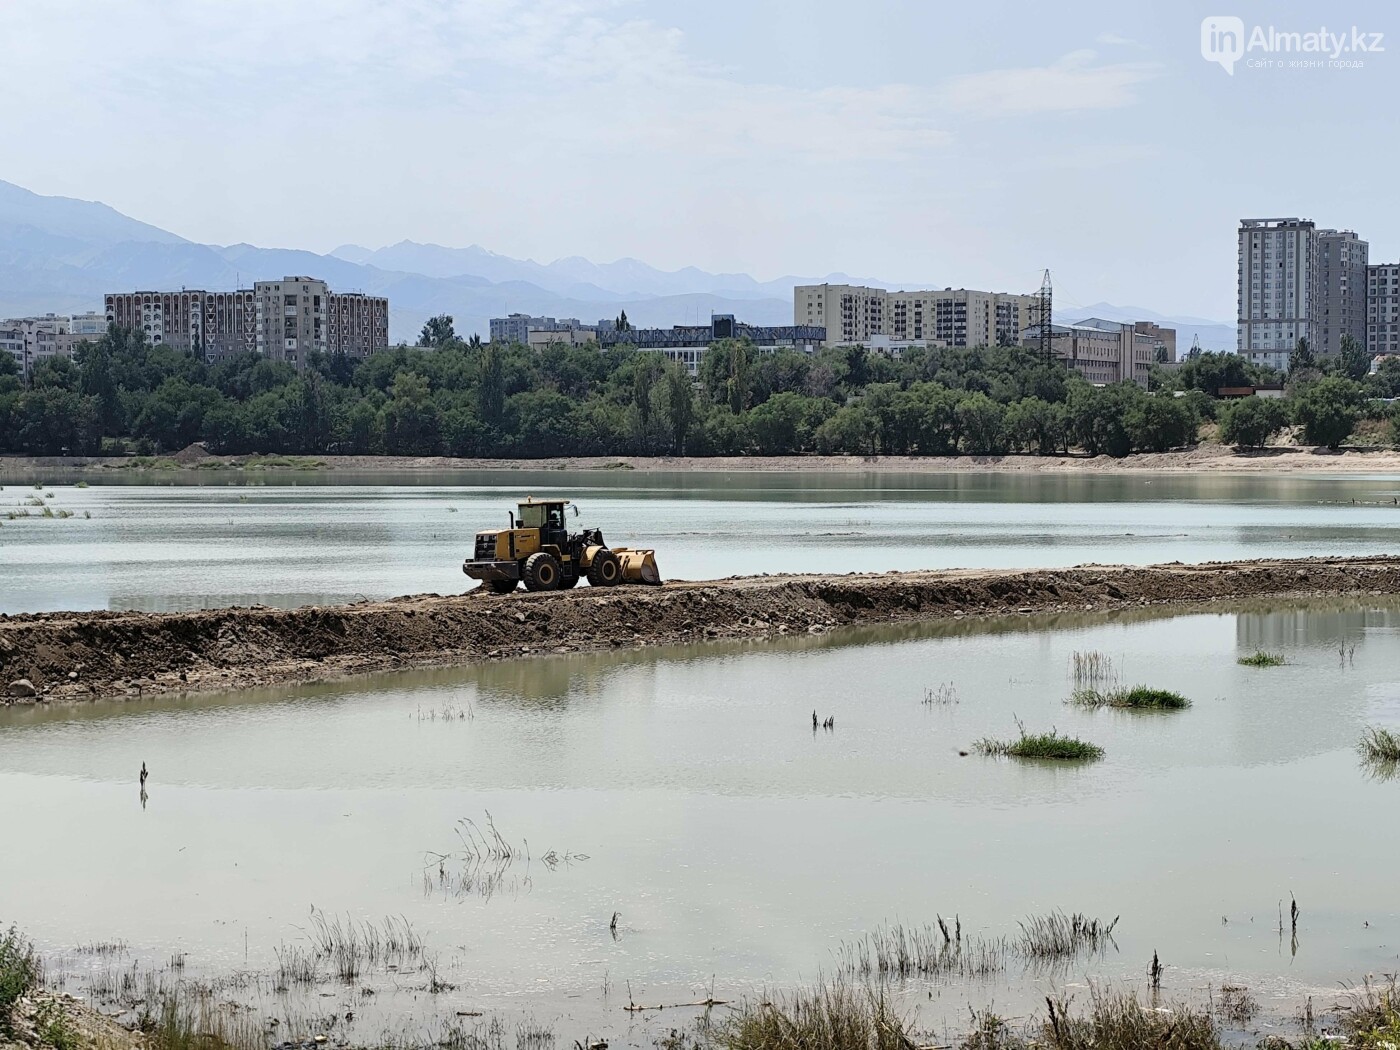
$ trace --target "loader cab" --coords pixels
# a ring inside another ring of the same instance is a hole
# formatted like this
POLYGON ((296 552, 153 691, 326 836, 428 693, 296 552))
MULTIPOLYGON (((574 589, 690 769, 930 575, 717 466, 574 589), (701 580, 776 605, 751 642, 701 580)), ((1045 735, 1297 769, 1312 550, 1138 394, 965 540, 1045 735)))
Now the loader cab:
POLYGON ((535 500, 533 498, 518 504, 517 528, 540 530, 540 545, 555 545, 562 549, 567 545, 566 510, 569 504, 569 500, 535 500))

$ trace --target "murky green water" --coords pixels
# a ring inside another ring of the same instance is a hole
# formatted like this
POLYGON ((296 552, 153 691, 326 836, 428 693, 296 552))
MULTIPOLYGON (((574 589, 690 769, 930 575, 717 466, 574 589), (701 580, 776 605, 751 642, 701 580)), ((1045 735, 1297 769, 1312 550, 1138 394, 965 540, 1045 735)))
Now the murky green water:
MULTIPOLYGON (((865 629, 783 642, 555 658, 380 678, 265 695, 0 713, 0 921, 16 921, 52 952, 94 940, 125 939, 133 958, 160 961, 185 950, 192 973, 271 969, 277 944, 300 942, 311 908, 360 917, 404 916, 424 934, 455 990, 427 998, 405 978, 365 1016, 377 1024, 397 1011, 528 1011, 562 1030, 650 1043, 649 1029, 622 1011, 628 996, 650 1004, 785 988, 833 971, 840 946, 889 920, 918 924, 958 914, 968 935, 1015 934, 1017 920, 1061 908, 1119 921, 1116 950, 1047 978, 1012 967, 1004 979, 914 986, 909 1002, 958 1026, 968 1003, 1033 1004, 1037 988, 1093 976, 1140 978, 1154 949, 1168 967, 1164 988, 1174 996, 1237 980, 1265 998, 1317 993, 1400 965, 1400 837, 1392 833, 1400 782, 1375 777, 1352 750, 1365 724, 1400 727, 1400 608, 1337 604, 1177 617, 1053 618, 865 629), (1073 652, 1103 651, 1126 680, 1179 690, 1196 702, 1184 713, 1135 714, 1067 708, 1073 652), (1086 766, 959 756, 977 737, 1013 735, 1018 717, 1032 730, 1056 727, 1102 744, 1107 757, 1086 766), (490 814, 503 836, 533 858, 473 873, 450 856, 445 887, 431 853, 461 853, 454 825, 490 814), (1286 667, 1251 670, 1235 660, 1263 646, 1286 654, 1286 667), (1302 908, 1296 949, 1276 926, 1292 895, 1302 908), (924 705, 925 689, 951 682, 956 703, 924 705), (836 717, 835 731, 811 731, 812 711, 836 717), (144 808, 135 776, 143 760, 152 772, 144 808)), ((679 1011, 650 1024, 681 1024, 679 1011)))
POLYGON ((345 478, 318 473, 228 477, 184 471, 157 485, 147 475, 128 480, 108 470, 91 488, 7 486, 0 493, 0 612, 103 608, 165 610, 236 604, 298 605, 427 592, 454 593, 467 587, 459 568, 477 529, 505 524, 507 510, 523 495, 559 494, 580 502, 584 523, 600 527, 612 544, 655 546, 668 578, 704 579, 767 572, 832 572, 951 567, 1040 567, 1096 562, 1151 563, 1252 557, 1392 553, 1400 548, 1400 478, 1386 477, 946 474, 499 472, 345 478), (22 503, 46 492, 74 518, 48 519, 22 503), (26 510, 34 516, 4 520, 4 514, 26 510))

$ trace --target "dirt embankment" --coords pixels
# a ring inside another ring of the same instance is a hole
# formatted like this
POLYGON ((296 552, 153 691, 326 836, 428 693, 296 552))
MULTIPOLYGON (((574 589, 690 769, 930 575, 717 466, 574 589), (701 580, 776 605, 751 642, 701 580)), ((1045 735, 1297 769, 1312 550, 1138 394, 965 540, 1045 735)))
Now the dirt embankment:
POLYGON ((1118 459, 1106 456, 871 456, 599 457, 559 457, 544 459, 468 459, 448 457, 354 456, 274 457, 265 461, 260 458, 217 456, 189 451, 147 462, 121 457, 0 457, 0 479, 54 479, 64 474, 92 477, 108 470, 121 477, 168 476, 177 470, 219 476, 225 471, 273 476, 291 473, 323 472, 342 473, 553 470, 580 470, 695 473, 754 472, 939 473, 986 472, 1069 474, 1139 473, 1143 471, 1181 473, 1400 473, 1400 449, 1350 448, 1339 450, 1293 446, 1244 451, 1216 444, 1202 444, 1191 448, 1161 453, 1141 453, 1118 459))
POLYGON ((1400 558, 1278 560, 1142 567, 1096 566, 1036 571, 966 570, 868 575, 751 577, 709 582, 495 596, 478 591, 459 596, 422 595, 342 606, 294 609, 240 608, 165 614, 102 612, 0 616, 0 692, 25 693, 11 683, 24 678, 35 694, 8 700, 34 702, 236 688, 337 677, 384 669, 712 639, 824 632, 839 625, 924 620, 966 615, 1109 609, 1162 604, 1185 605, 1237 598, 1400 594, 1400 558))

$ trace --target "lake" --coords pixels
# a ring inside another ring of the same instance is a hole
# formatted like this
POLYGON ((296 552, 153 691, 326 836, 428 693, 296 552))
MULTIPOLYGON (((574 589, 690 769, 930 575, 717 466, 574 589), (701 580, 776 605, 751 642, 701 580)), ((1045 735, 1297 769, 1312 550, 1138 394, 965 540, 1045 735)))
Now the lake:
POLYGON ((599 527, 613 545, 654 546, 667 578, 704 579, 754 573, 875 571, 952 567, 1051 567, 1085 563, 1193 562, 1254 557, 1394 553, 1400 533, 1400 480, 1393 476, 1059 475, 1022 474, 652 473, 621 471, 525 471, 345 476, 317 472, 230 476, 216 472, 178 472, 166 478, 107 471, 92 486, 7 484, 0 495, 0 612, 87 609, 176 610, 236 604, 287 606, 467 589, 460 567, 477 528, 505 526, 507 511, 524 495, 559 495, 578 501, 582 524, 599 527), (35 498, 72 518, 44 518, 35 498))
MULTIPOLYGON (((359 1037, 444 1012, 535 1018, 558 1031, 562 1046, 588 1034, 640 1046, 695 1015, 693 1008, 635 1018, 622 1007, 754 995, 793 987, 839 970, 842 947, 891 922, 919 925, 957 916, 967 937, 1016 937, 1019 921, 1060 909, 1118 922, 1112 949, 1049 973, 1014 964, 993 978, 909 982, 900 994, 925 1024, 964 1027, 967 1005, 1030 1010, 1044 990, 1094 977, 1141 982, 1154 950, 1167 967, 1163 991, 1174 997, 1239 982, 1275 1008, 1400 965, 1400 836, 1391 834, 1400 782, 1362 763, 1353 749, 1365 725, 1400 726, 1400 606, 1373 599, 1165 615, 1148 611, 844 629, 824 637, 564 656, 392 675, 266 693, 0 711, 0 922, 15 921, 51 954, 74 992, 93 974, 187 957, 188 974, 271 973, 280 947, 305 945, 313 911, 360 920, 402 915, 423 937, 448 989, 428 995, 421 974, 373 972, 374 998, 327 980, 308 993, 311 1009, 355 1009, 359 1037), (1068 707, 1074 655, 1101 652, 1119 680, 1178 690, 1195 703, 1185 712, 1133 713, 1068 707), (1107 752, 1100 762, 1060 765, 959 754, 983 736, 1014 736, 1017 722, 1092 739, 1107 752), (491 823, 518 857, 472 862, 491 823), (1261 648, 1284 654, 1285 666, 1259 670, 1235 662, 1261 648), (1301 910, 1296 939, 1278 926, 1295 897, 1301 910), (101 941, 126 944, 109 956, 76 949, 101 941), (144 805, 136 778, 143 761, 152 772, 144 805), (813 711, 836 727, 813 732, 813 711)), ((1004 498, 952 481, 880 504, 805 489, 786 501, 577 489, 597 520, 645 513, 674 543, 686 524, 732 519, 724 540, 780 551, 782 529, 843 514, 884 539, 886 559, 924 548, 909 537, 963 531, 962 559, 992 558, 991 534, 1041 529, 1058 513, 1073 543, 1006 550, 1008 560, 1076 551, 1143 560, 1258 541, 1274 554, 1343 530, 1349 545, 1380 543, 1383 518, 1347 506, 1321 514, 1302 495, 1339 491, 1311 481, 1290 502, 1262 495, 1235 507, 1196 496, 1136 503, 1098 490, 1118 527, 1174 529, 1193 512, 1215 521, 1178 548, 1091 541, 1086 507, 1004 498), (1311 521, 1311 538, 1265 540, 1311 521)), ((381 555, 406 540, 423 554, 447 505, 465 520, 505 500, 506 491, 423 486, 359 491, 333 486, 245 491, 88 489, 61 497, 94 506, 91 524, 180 519, 186 544, 199 522, 232 518, 250 543, 256 521, 280 520, 289 545, 321 516, 344 542, 357 531, 349 515, 404 522, 377 535, 381 555)), ((289 1009, 271 980, 243 989, 264 1012, 289 1009)), ((862 552, 818 540, 816 525, 797 550, 862 552)), ((1378 492, 1383 482, 1353 481, 1349 491, 1378 492)), ((263 567, 270 594, 282 572, 263 567)))

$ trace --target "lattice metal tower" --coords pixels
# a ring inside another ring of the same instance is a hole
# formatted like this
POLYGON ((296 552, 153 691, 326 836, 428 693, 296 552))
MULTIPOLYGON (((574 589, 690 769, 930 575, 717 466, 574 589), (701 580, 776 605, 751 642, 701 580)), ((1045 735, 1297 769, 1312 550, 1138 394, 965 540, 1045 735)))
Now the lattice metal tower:
POLYGON ((1042 284, 1031 307, 1032 326, 1036 331, 1036 348, 1043 362, 1050 363, 1053 359, 1053 332, 1052 328, 1053 310, 1053 295, 1050 271, 1045 269, 1042 284))

